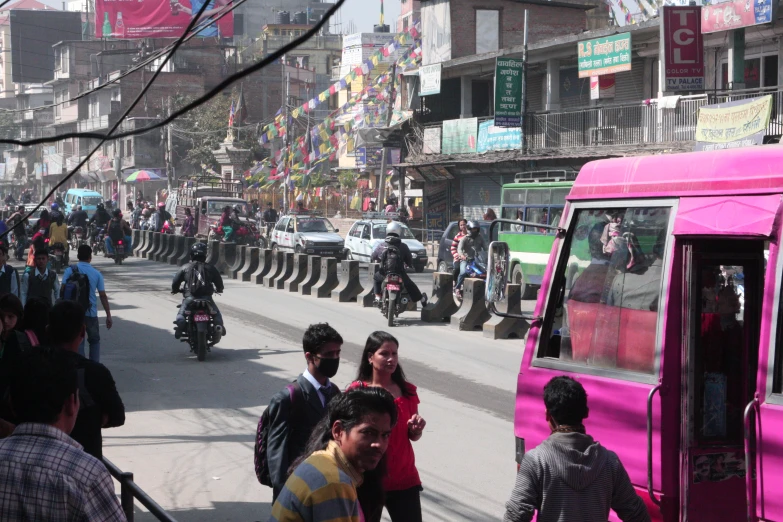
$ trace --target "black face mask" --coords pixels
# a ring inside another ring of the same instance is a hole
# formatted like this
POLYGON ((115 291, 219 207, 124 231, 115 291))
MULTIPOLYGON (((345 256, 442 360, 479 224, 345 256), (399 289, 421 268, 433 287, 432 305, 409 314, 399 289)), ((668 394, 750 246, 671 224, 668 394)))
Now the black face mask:
POLYGON ((316 367, 321 374, 327 378, 331 378, 335 376, 338 370, 340 362, 340 358, 319 358, 319 363, 316 367))

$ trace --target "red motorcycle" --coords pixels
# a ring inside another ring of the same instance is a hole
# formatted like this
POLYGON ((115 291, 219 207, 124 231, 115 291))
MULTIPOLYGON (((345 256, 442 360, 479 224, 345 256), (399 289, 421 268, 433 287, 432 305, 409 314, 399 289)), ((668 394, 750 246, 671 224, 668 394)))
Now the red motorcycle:
MULTIPOLYGON (((252 223, 241 223, 238 227, 233 230, 232 241, 238 245, 246 245, 248 246, 266 248, 266 240, 260 234, 256 226, 252 223)), ((212 240, 224 241, 225 233, 222 226, 216 223, 209 226, 212 232, 210 236, 212 240)))

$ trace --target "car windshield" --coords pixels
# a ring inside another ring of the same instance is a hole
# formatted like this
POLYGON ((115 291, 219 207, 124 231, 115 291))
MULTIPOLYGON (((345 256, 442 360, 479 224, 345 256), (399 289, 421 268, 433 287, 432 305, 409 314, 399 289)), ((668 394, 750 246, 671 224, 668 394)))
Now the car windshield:
POLYGON ((241 216, 248 216, 248 207, 246 203, 242 202, 231 201, 221 200, 210 200, 207 204, 207 215, 218 215, 222 214, 223 209, 227 206, 231 207, 233 211, 235 206, 239 205, 242 209, 241 216))
POLYGON ((101 203, 102 203, 103 199, 102 197, 96 196, 84 196, 82 199, 82 203, 83 205, 92 206, 96 206, 101 203))
POLYGON ((328 220, 324 218, 297 218, 297 228, 298 232, 307 233, 313 232, 316 233, 321 233, 334 232, 334 228, 328 220))
MULTIPOLYGON (((386 236, 387 223, 381 224, 373 224, 373 237, 378 239, 387 237, 386 236)), ((401 239, 415 239, 415 237, 410 230, 406 226, 402 225, 402 232, 401 239)))

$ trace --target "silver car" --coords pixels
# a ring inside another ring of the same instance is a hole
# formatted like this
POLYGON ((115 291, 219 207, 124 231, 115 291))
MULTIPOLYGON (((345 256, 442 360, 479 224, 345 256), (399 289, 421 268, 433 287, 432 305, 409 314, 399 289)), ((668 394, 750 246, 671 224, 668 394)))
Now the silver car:
POLYGON ((292 251, 296 253, 301 253, 345 259, 345 242, 339 234, 339 230, 334 228, 329 220, 323 217, 308 215, 288 215, 281 218, 274 227, 270 238, 271 248, 275 250, 292 251))
MULTIPOLYGON (((346 246, 350 258, 364 262, 369 262, 373 251, 386 237, 386 228, 389 220, 383 219, 358 220, 351 228, 346 239, 346 246)), ((401 240, 407 245, 411 252, 416 272, 423 272, 427 264, 428 258, 425 246, 415 238, 413 234, 406 225, 402 224, 402 235, 401 240)))

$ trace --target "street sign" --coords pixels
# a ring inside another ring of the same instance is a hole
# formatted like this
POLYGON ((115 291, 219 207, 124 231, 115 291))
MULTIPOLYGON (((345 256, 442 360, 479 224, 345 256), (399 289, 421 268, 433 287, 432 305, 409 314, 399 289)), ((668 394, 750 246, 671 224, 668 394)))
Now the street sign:
POLYGON ((586 41, 578 42, 578 61, 579 77, 584 78, 627 71, 631 71, 631 33, 624 33, 586 41))
POLYGON ((768 95, 749 99, 741 100, 706 106, 699 108, 696 132, 697 144, 695 150, 713 150, 742 147, 752 145, 761 145, 769 124, 772 107, 772 95, 768 95))
POLYGON ((777 5, 777 0, 730 0, 730 1, 702 7, 701 18, 701 32, 704 34, 769 23, 773 20, 777 5))
POLYGON ((524 72, 524 61, 498 57, 496 61, 495 88, 495 127, 520 127, 523 109, 522 90, 522 84, 524 72))
POLYGON ((442 64, 438 63, 433 65, 421 66, 419 70, 419 84, 420 88, 419 92, 419 96, 426 96, 440 94, 441 90, 441 76, 442 64))
POLYGON ((704 89, 704 81, 703 38, 701 32, 701 7, 693 6, 663 6, 663 23, 661 27, 661 41, 664 48, 661 52, 665 58, 665 91, 691 91, 704 89))

